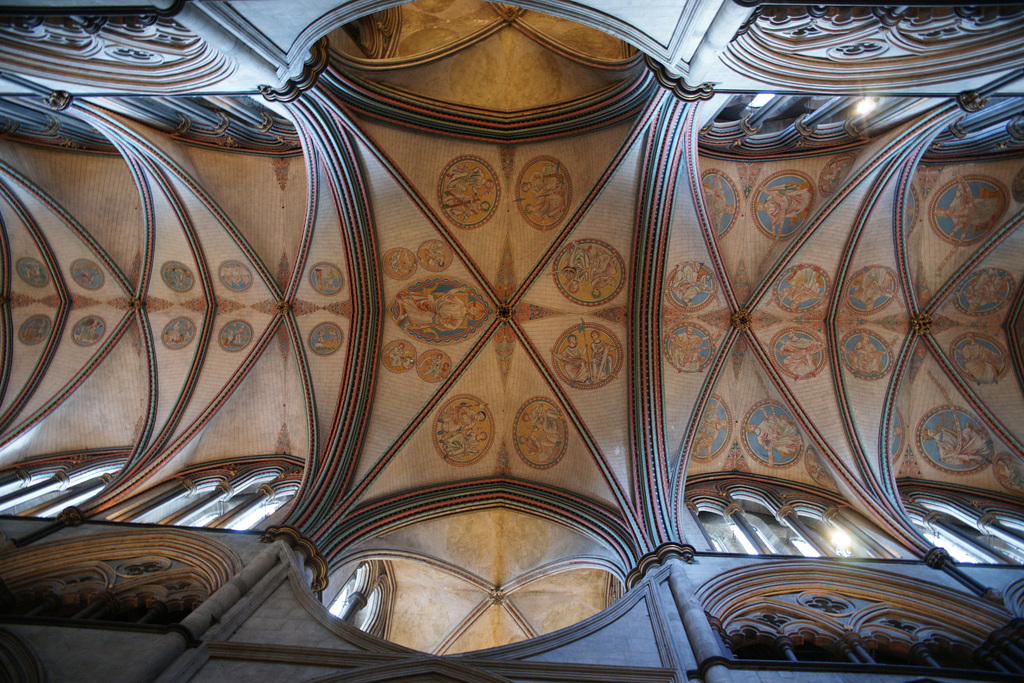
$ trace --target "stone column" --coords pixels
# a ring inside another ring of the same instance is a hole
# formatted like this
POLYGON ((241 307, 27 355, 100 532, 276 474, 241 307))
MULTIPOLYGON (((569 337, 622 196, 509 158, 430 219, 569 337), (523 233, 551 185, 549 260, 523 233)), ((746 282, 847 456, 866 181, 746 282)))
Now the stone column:
POLYGON ((739 529, 757 550, 761 554, 775 554, 775 551, 768 547, 761 539, 751 524, 746 518, 742 509, 736 502, 731 502, 725 510, 723 514, 729 520, 733 521, 739 529))
POLYGON ((784 505, 776 514, 776 518, 782 523, 788 526, 816 550, 820 553, 822 557, 828 557, 834 554, 826 542, 813 532, 799 519, 799 515, 793 507, 789 505, 784 505))
POLYGON ((730 670, 721 664, 727 659, 723 656, 719 639, 712 628, 703 609, 694 596, 694 588, 686 574, 686 565, 675 556, 666 561, 669 568, 669 585, 672 596, 683 623, 687 637, 706 683, 730 683, 733 679, 730 670))

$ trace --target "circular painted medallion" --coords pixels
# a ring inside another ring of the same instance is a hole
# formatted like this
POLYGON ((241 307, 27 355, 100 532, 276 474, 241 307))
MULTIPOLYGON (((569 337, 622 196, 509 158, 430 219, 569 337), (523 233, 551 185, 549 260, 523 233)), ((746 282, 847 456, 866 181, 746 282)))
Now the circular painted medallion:
POLYGON ((407 333, 418 340, 431 343, 444 344, 460 341, 475 333, 490 316, 490 306, 474 289, 455 280, 437 278, 413 284, 396 295, 389 309, 396 324, 407 333))
POLYGON ((40 343, 48 337, 51 329, 51 322, 50 318, 44 315, 33 315, 24 321, 20 327, 18 335, 20 340, 27 345, 32 345, 40 343))
POLYGON ((446 402, 435 415, 433 439, 435 448, 444 460, 450 464, 460 466, 473 464, 485 455, 494 438, 493 419, 490 409, 485 402, 473 395, 463 394, 454 397, 446 402))
POLYGON ((35 287, 44 287, 49 281, 49 277, 45 267, 38 261, 29 257, 24 257, 17 260, 16 267, 18 273, 22 280, 28 284, 35 287))
POLYGON ((675 328, 665 335, 664 346, 665 359, 680 372, 698 372, 703 370, 713 357, 714 345, 709 333, 699 325, 687 324, 675 328))
POLYGON ((623 352, 621 344, 612 332, 604 326, 593 323, 580 323, 565 330, 556 341, 552 349, 553 366, 560 379, 572 388, 579 389, 595 389, 607 385, 617 376, 623 361, 623 352))
POLYGON ((623 286, 624 278, 624 266, 622 258, 610 244, 594 239, 586 239, 570 243, 559 252, 554 261, 554 279, 559 289, 569 300, 587 306, 602 304, 614 298, 623 286))
POLYGON ((758 460, 771 466, 783 466, 791 464, 802 454, 804 447, 803 437, 795 421, 786 408, 774 401, 762 401, 754 406, 748 414, 744 422, 744 443, 751 454, 758 460))
POLYGON ((710 267, 701 262, 693 261, 687 261, 675 265, 666 280, 666 293, 671 302, 685 311, 697 311, 707 306, 713 301, 717 286, 716 280, 710 267))
POLYGON ((817 484, 824 488, 834 490, 837 488, 834 476, 832 474, 830 466, 826 463, 820 453, 812 446, 808 446, 804 452, 804 463, 808 473, 817 484))
POLYGON ((442 351, 438 350, 429 350, 420 355, 415 363, 416 371, 419 377, 425 381, 433 383, 439 382, 447 378, 451 371, 452 367, 451 361, 448 355, 442 351))
POLYGON ((527 464, 534 468, 543 469, 549 468, 558 463, 565 453, 568 441, 568 433, 566 420, 560 409, 548 399, 541 397, 533 397, 525 402, 518 411, 513 428, 513 437, 515 449, 527 464))
POLYGON ((817 334, 807 329, 797 328, 788 328, 775 336, 772 343, 774 362, 785 373, 796 379, 810 378, 818 374, 822 368, 827 354, 824 343, 817 334))
POLYGON ((438 186, 438 198, 440 206, 446 217, 459 227, 469 229, 480 227, 491 217, 497 205, 500 194, 500 189, 492 169, 483 159, 473 156, 462 156, 451 161, 442 172, 438 186))
POLYGON ((165 346, 170 349, 179 349, 188 345, 194 337, 196 328, 194 322, 188 318, 184 317, 178 317, 168 322, 162 333, 162 341, 165 346))
POLYGON ((341 271, 336 265, 325 262, 318 262, 309 269, 309 281, 312 287, 319 293, 330 296, 340 291, 343 287, 344 281, 341 271))
POLYGON ((236 320, 225 324, 220 333, 219 338, 220 345, 227 351, 232 352, 239 351, 245 347, 251 340, 253 333, 252 327, 247 322, 240 320, 236 320))
POLYGON ((105 331, 105 322, 99 316, 87 316, 78 322, 72 330, 72 339, 75 344, 82 346, 89 346, 94 344, 101 339, 105 331))
POLYGON ((102 272, 97 264, 89 260, 83 259, 77 259, 70 264, 70 273, 73 280, 83 288, 93 290, 98 289, 103 285, 104 277, 102 272))
POLYGON ((892 269, 882 266, 866 266, 852 275, 847 290, 847 304, 856 311, 867 313, 881 309, 893 299, 896 292, 897 280, 896 274, 892 269))
POLYGON ((692 456, 700 460, 709 460, 722 452, 729 440, 732 424, 731 414, 723 400, 718 395, 712 395, 707 402, 692 446, 692 456))
POLYGON ((1024 492, 1024 467, 1019 458, 1004 452, 996 455, 993 459, 993 470, 999 483, 1009 490, 1020 493, 1024 492))
POLYGON ((918 428, 918 442, 920 450, 930 463, 941 469, 956 473, 965 473, 975 471, 988 465, 993 454, 993 443, 981 421, 971 413, 949 406, 942 406, 931 411, 921 421, 918 428))
POLYGON ((959 246, 970 243, 982 237, 997 224, 1005 210, 1007 202, 1007 191, 995 179, 982 176, 961 176, 945 185, 937 194, 931 206, 931 224, 937 235, 946 242, 959 246))
POLYGON ((996 340, 989 336, 975 333, 969 333, 960 336, 953 341, 950 350, 950 355, 961 372, 979 384, 996 383, 1005 373, 1007 369, 1007 352, 996 340))
POLYGON ((1010 302, 1015 290, 1014 278, 1007 271, 997 268, 982 268, 971 273, 967 278, 955 291, 952 298, 957 308, 964 313, 974 316, 991 315, 1010 302))
POLYGON ((854 159, 853 155, 842 155, 834 158, 829 161, 820 173, 818 186, 823 196, 831 196, 838 190, 841 182, 846 175, 853 163, 854 159))
POLYGON ((227 261, 222 263, 219 269, 219 276, 223 284, 231 290, 239 292, 249 289, 252 284, 252 275, 248 268, 242 263, 238 261, 227 261))
POLYGON ((394 279, 406 279, 412 276, 415 272, 417 268, 417 263, 415 255, 409 250, 405 248, 400 247, 392 249, 385 253, 382 259, 382 264, 385 274, 394 279))
POLYGON ((886 341, 877 335, 865 329, 855 329, 844 337, 840 345, 840 357, 845 367, 857 378, 872 380, 881 378, 887 375, 891 369, 893 361, 893 351, 886 341))
POLYGON ((897 410, 892 413, 892 422, 890 435, 888 452, 891 462, 901 455, 903 449, 905 444, 905 435, 904 422, 900 412, 897 410))
POLYGON ((161 276, 165 284, 171 289, 175 291, 182 292, 188 291, 194 284, 194 276, 190 268, 179 262, 175 261, 166 261, 161 268, 161 276))
POLYGON ((812 310, 827 301, 829 288, 829 279, 824 270, 817 266, 808 264, 803 264, 789 267, 777 281, 774 292, 775 300, 782 309, 795 313, 802 313, 812 310))
POLYGON ((401 340, 397 340, 387 343, 382 350, 381 357, 381 361, 385 368, 392 372, 399 373, 405 372, 412 369, 416 361, 416 349, 408 342, 401 340))
POLYGON ((725 173, 717 170, 707 170, 702 175, 702 184, 705 203, 711 227, 719 238, 724 236, 732 226, 738 212, 737 193, 735 186, 725 173))
POLYGON ((453 258, 453 252, 442 240, 427 240, 420 245, 416 252, 416 257, 419 264, 426 270, 433 272, 441 272, 451 265, 453 258))
POLYGON ((343 340, 343 334, 341 329, 334 323, 327 322, 316 326, 310 333, 308 342, 310 347, 313 352, 319 355, 330 355, 339 349, 343 340))
POLYGON ((753 208, 756 227, 769 238, 784 239, 794 234, 809 218, 815 199, 815 192, 811 179, 804 174, 796 171, 784 171, 770 176, 760 187, 754 195, 753 208))
POLYGON ((539 156, 530 160, 521 171, 516 188, 516 203, 523 218, 533 227, 540 230, 549 230, 555 228, 565 217, 568 212, 571 200, 571 180, 568 172, 559 160, 548 156, 539 156))
POLYGON ((1024 202, 1024 166, 1017 173, 1013 179, 1011 191, 1014 200, 1018 202, 1024 202))

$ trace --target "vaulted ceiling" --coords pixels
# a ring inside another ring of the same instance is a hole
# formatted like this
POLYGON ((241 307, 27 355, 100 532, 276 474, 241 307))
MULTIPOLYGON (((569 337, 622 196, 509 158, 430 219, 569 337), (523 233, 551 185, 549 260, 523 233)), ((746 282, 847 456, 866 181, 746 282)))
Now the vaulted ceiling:
POLYGON ((17 20, 0 29, 5 88, 0 165, 4 307, 0 339, 0 468, 111 462, 119 471, 87 510, 100 517, 117 502, 181 473, 236 459, 284 453, 304 462, 301 494, 280 520, 302 529, 337 566, 366 556, 392 560, 409 619, 393 631, 396 641, 432 652, 455 652, 532 637, 597 612, 636 558, 665 541, 685 539, 684 489, 728 476, 809 491, 860 512, 912 557, 928 547, 906 518, 898 487, 917 481, 1014 503, 1024 492, 1024 402, 1021 352, 1024 264, 1024 100, 1012 95, 1021 64, 1020 8, 931 15, 773 9, 754 15, 712 68, 721 91, 708 101, 682 101, 664 86, 673 76, 615 37, 538 12, 466 0, 420 0, 335 28, 317 48, 328 63, 317 84, 286 105, 239 95, 199 95, 222 63, 173 19, 105 24, 92 32, 73 20, 17 20), (40 95, 62 79, 92 87, 118 69, 144 93, 176 89, 172 74, 200 78, 173 96, 76 95, 66 108, 47 106, 40 95), (1009 39, 1010 53, 977 59, 951 84, 922 76, 914 93, 913 66, 986 55, 1009 39), (771 55, 802 35, 809 43, 789 56, 808 70, 827 61, 826 77, 770 73, 771 55), (884 64, 895 86, 882 93, 849 45, 851 22, 876 74, 884 64), (990 83, 987 107, 967 115, 949 94, 990 83), (146 77, 116 61, 146 46, 156 56, 146 77), (63 73, 53 59, 71 43, 83 63, 63 73), (793 91, 757 108, 751 96, 776 87, 793 91), (425 596, 426 587, 447 586, 443 610, 425 596), (50 61, 16 56, 33 39, 50 61))

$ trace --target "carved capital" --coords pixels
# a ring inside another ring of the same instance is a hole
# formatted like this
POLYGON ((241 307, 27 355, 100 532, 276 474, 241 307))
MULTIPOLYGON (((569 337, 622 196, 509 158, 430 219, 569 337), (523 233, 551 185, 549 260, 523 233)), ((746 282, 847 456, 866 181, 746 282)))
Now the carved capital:
POLYGON ((260 541, 264 543, 271 543, 278 540, 282 540, 293 550, 302 555, 306 568, 310 569, 313 575, 311 589, 316 592, 324 590, 327 586, 327 563, 323 555, 319 552, 314 543, 295 528, 290 526, 268 527, 260 541))
POLYGON ((145 300, 140 298, 134 297, 128 298, 128 305, 129 309, 135 312, 139 312, 145 308, 146 304, 145 300))
POLYGON ((66 109, 72 104, 72 95, 66 91, 60 90, 54 90, 45 98, 44 102, 54 111, 61 111, 66 109))
POLYGON ((659 84, 668 89, 678 98, 685 101, 693 101, 709 99, 714 96, 714 87, 709 83, 704 83, 697 86, 691 86, 686 83, 683 77, 669 72, 664 65, 654 60, 649 56, 645 55, 645 64, 653 73, 659 84))
POLYGON ((292 306, 290 302, 285 300, 276 302, 276 308, 277 314, 282 316, 286 315, 291 312, 292 306))

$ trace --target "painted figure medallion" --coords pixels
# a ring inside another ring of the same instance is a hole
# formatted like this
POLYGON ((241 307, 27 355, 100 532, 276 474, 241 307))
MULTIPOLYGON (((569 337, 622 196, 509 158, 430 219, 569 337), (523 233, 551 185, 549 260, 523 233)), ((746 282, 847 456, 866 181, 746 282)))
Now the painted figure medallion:
POLYGON ((707 170, 702 175, 702 183, 705 202, 711 227, 718 237, 723 237, 732 226, 738 212, 737 192, 735 186, 725 173, 717 170, 707 170))
POLYGON ((161 268, 161 277, 165 284, 171 289, 178 292, 184 292, 189 290, 193 287, 195 279, 191 269, 182 263, 175 261, 166 261, 161 268))
POLYGON ((713 300, 716 292, 717 284, 711 268, 701 262, 693 261, 687 261, 675 265, 666 280, 666 293, 672 303, 685 311, 697 311, 709 305, 713 300))
POLYGON ((595 389, 607 385, 617 376, 623 361, 623 352, 621 344, 612 332, 604 326, 593 323, 585 323, 581 320, 580 324, 571 327, 564 331, 556 341, 552 350, 553 367, 560 379, 572 388, 579 389, 595 389))
POLYGON ((222 348, 230 352, 234 352, 242 350, 250 342, 253 335, 253 330, 249 323, 242 320, 235 320, 224 325, 219 335, 219 342, 222 348))
POLYGON ((709 460, 722 452, 729 441, 732 424, 731 415, 724 401, 718 395, 712 395, 707 402, 697 431, 694 439, 691 453, 693 457, 699 460, 709 460))
POLYGON ((714 350, 714 343, 708 331, 699 325, 691 324, 685 324, 675 328, 665 335, 664 346, 665 359, 680 372, 700 372, 705 368, 712 358, 714 350))
POLYGON ((815 192, 811 179, 804 174, 796 171, 783 171, 768 178, 760 187, 754 197, 753 205, 755 224, 762 233, 773 239, 784 239, 793 235, 808 219, 815 200, 815 192))
POLYGON ((1022 167, 1014 177, 1011 189, 1013 199, 1018 202, 1024 202, 1024 167, 1022 167))
POLYGON ((396 340, 390 342, 383 347, 381 354, 381 361, 385 368, 392 372, 399 373, 405 372, 413 368, 416 361, 416 349, 408 342, 401 340, 396 340))
POLYGON ((887 305, 893 298, 896 292, 897 278, 893 270, 884 266, 866 266, 852 275, 847 290, 847 304, 856 311, 866 313, 878 310, 887 305))
POLYGON ((415 272, 417 268, 417 263, 415 255, 409 250, 405 248, 400 247, 392 249, 385 253, 382 259, 382 264, 385 274, 394 279, 406 279, 412 276, 415 272))
POLYGON ((16 267, 18 273, 22 280, 28 284, 35 287, 44 287, 49 281, 49 276, 46 269, 43 264, 36 260, 28 257, 24 257, 17 260, 16 267))
POLYGON ((452 368, 452 364, 448 355, 442 351, 438 350, 429 350, 420 355, 415 364, 417 375, 423 380, 432 383, 437 383, 447 378, 450 373, 452 368))
POLYGON ((1024 493, 1024 463, 1018 458, 1008 453, 1002 452, 993 457, 993 471, 1000 484, 1009 490, 1019 493, 1024 493))
POLYGON ((976 333, 969 333, 960 336, 953 341, 950 350, 950 355, 960 371, 978 384, 996 383, 1005 373, 1007 369, 1007 355, 1005 349, 996 340, 989 336, 976 333))
POLYGON ((564 296, 574 302, 587 306, 598 305, 613 299, 621 289, 624 281, 624 266, 622 258, 611 245, 597 239, 586 239, 568 243, 555 258, 553 275, 556 284, 564 296))
POLYGON ((248 268, 241 262, 232 260, 223 262, 219 269, 219 276, 223 284, 230 289, 237 292, 245 291, 249 289, 252 284, 252 275, 248 268))
POLYGON ((947 405, 931 410, 922 420, 918 428, 918 443, 920 450, 930 463, 941 469, 956 473, 968 473, 982 468, 989 464, 994 451, 992 440, 982 423, 974 414, 947 405))
POLYGON ((493 419, 490 409, 484 401, 474 395, 464 394, 449 399, 435 414, 433 436, 434 446, 443 459, 450 464, 460 466, 473 464, 485 455, 494 439, 494 430, 493 419))
POLYGON ((474 289, 456 280, 436 278, 413 284, 396 295, 389 309, 396 324, 411 336, 424 342, 444 344, 460 341, 475 333, 490 316, 490 307, 474 289))
POLYGON ((102 272, 97 264, 87 259, 77 259, 70 264, 70 273, 73 280, 83 288, 93 290, 98 289, 103 285, 104 277, 102 272))
POLYGON ((894 410, 892 414, 892 422, 889 443, 888 454, 891 462, 894 462, 896 458, 900 455, 903 449, 905 436, 904 422, 901 414, 898 410, 894 410))
POLYGON ((334 323, 326 322, 315 327, 311 332, 309 336, 309 345, 312 351, 319 355, 329 355, 340 349, 343 339, 343 331, 334 323))
POLYGON ((336 265, 325 262, 319 262, 312 266, 309 271, 309 281, 311 286, 319 293, 329 296, 337 293, 342 289, 344 282, 341 271, 336 265))
POLYGON ((1007 204, 1007 192, 995 179, 979 176, 961 176, 950 182, 937 192, 931 207, 932 226, 938 236, 945 241, 958 246, 970 243, 982 237, 997 224, 1004 212, 1007 204))
POLYGON ((191 319, 184 317, 179 317, 169 321, 163 330, 161 339, 164 345, 170 349, 179 349, 184 347, 190 343, 194 337, 196 328, 194 323, 191 319))
POLYGON ((541 397, 533 397, 525 402, 518 411, 513 428, 513 437, 515 449, 527 464, 534 468, 543 469, 552 467, 560 461, 566 451, 568 440, 567 423, 562 411, 548 399, 541 397))
POLYGON ((768 400, 756 404, 748 414, 744 422, 744 443, 751 454, 758 460, 770 466, 783 466, 791 464, 801 455, 804 449, 804 439, 794 419, 786 408, 777 402, 768 400))
POLYGON ((869 330, 863 329, 855 329, 845 336, 840 345, 840 358, 847 369, 857 378, 872 380, 881 378, 887 375, 891 369, 893 360, 893 351, 886 341, 869 330))
POLYGON ((40 343, 46 339, 50 332, 52 324, 50 318, 44 315, 33 315, 24 321, 20 327, 18 335, 20 340, 27 345, 32 345, 40 343))
POLYGON ((473 229, 482 226, 492 215, 497 205, 500 193, 499 185, 495 181, 495 175, 492 169, 483 159, 473 156, 463 156, 450 161, 441 174, 438 185, 438 198, 441 209, 447 218, 460 228, 473 229))
POLYGON ((453 253, 449 246, 440 240, 433 239, 425 241, 419 246, 416 252, 417 261, 421 267, 428 271, 435 272, 440 272, 448 268, 451 264, 453 260, 453 253))
POLYGON ((772 345, 775 364, 785 373, 796 379, 803 379, 812 377, 818 374, 822 368, 826 357, 826 352, 824 343, 817 334, 807 329, 797 328, 788 328, 775 336, 772 345))
POLYGON ((823 169, 819 176, 819 188, 823 196, 830 196, 838 190, 841 182, 846 175, 853 163, 854 159, 853 155, 841 155, 830 160, 823 169))
POLYGON ((101 317, 91 315, 84 318, 77 323, 72 330, 72 341, 76 344, 82 346, 89 346, 94 344, 101 339, 105 331, 105 323, 101 317))
POLYGON ((568 212, 571 200, 571 181, 568 172, 559 160, 548 156, 539 156, 530 160, 521 171, 516 188, 516 203, 523 218, 533 227, 539 230, 551 230, 562 222, 568 212))
POLYGON ((1010 302, 1015 290, 1015 284, 1012 275, 1003 269, 995 268, 983 268, 974 271, 967 278, 955 291, 952 298, 956 307, 965 314, 976 316, 988 315, 994 313, 1010 302))
POLYGON ((808 264, 802 264, 788 268, 782 275, 776 284, 774 294, 776 301, 781 308, 792 313, 803 313, 811 310, 828 300, 829 280, 824 270, 817 266, 808 264))

